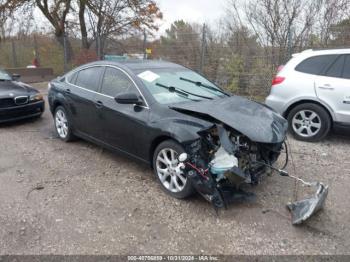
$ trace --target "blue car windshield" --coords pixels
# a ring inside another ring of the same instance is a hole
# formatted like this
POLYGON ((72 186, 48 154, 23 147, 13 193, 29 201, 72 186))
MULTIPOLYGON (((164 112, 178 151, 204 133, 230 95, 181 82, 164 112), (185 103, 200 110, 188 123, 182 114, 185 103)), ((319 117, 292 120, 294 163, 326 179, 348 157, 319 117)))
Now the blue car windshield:
POLYGON ((11 76, 5 71, 0 69, 0 80, 10 80, 8 81, 12 80, 11 76))
POLYGON ((162 104, 170 104, 188 101, 198 101, 202 100, 213 99, 224 96, 223 92, 221 89, 199 74, 188 69, 168 68, 159 69, 139 70, 135 72, 156 100, 158 102, 162 104))

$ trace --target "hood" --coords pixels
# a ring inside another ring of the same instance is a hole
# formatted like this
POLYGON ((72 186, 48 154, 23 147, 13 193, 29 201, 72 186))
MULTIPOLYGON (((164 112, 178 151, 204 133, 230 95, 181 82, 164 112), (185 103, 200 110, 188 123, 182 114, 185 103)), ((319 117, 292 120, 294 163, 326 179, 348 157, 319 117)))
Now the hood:
POLYGON ((199 118, 204 115, 208 116, 229 126, 249 138, 250 140, 261 143, 279 143, 284 141, 288 126, 287 121, 281 116, 264 105, 238 96, 231 96, 233 97, 190 103, 177 104, 169 107, 172 109, 183 113, 187 113, 193 116, 197 113, 199 118))
POLYGON ((38 92, 30 86, 24 83, 15 81, 0 81, 0 97, 11 97, 11 92, 13 95, 14 96, 24 95, 28 95, 38 92))

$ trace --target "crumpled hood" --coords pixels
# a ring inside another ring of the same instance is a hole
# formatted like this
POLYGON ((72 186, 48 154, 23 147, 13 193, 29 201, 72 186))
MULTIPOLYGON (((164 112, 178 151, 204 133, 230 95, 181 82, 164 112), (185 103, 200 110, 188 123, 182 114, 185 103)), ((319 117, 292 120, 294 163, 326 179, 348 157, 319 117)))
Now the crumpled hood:
POLYGON ((170 108, 183 113, 195 113, 204 114, 213 118, 229 126, 248 137, 252 141, 263 143, 279 143, 284 141, 288 126, 287 121, 281 116, 264 105, 258 103, 239 96, 231 96, 233 97, 197 102, 177 104, 169 107, 170 108))

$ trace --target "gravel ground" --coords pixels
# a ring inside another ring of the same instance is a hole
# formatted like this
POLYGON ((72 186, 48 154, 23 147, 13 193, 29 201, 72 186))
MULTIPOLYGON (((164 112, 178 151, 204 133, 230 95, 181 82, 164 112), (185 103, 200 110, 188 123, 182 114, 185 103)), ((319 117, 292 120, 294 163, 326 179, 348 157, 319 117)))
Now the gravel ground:
MULTIPOLYGON (((293 199, 295 194, 295 185, 293 180, 276 176, 267 177, 262 184, 251 189, 257 194, 256 204, 236 204, 216 215, 210 204, 197 195, 186 201, 174 199, 163 193, 148 166, 80 140, 72 143, 65 143, 59 140, 54 132, 52 116, 47 110, 41 119, 0 126, 0 254, 202 254, 248 254, 252 255, 267 254, 350 254, 350 213, 349 209, 350 167, 350 136, 333 135, 322 143, 313 144, 298 142, 289 138, 298 175, 307 180, 318 180, 330 185, 330 190, 325 209, 312 218, 305 225, 296 227, 291 225, 289 214, 285 207, 286 203, 293 199)), ((303 195, 305 188, 299 186, 296 193, 300 199, 303 195)), ((288 171, 294 171, 291 164, 288 171)))

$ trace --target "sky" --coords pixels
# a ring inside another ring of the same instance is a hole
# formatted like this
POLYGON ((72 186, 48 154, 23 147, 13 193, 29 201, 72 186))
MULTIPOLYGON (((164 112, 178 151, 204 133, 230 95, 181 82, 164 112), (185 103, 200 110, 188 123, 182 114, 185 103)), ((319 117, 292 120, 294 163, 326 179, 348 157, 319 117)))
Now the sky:
MULTIPOLYGON (((201 24, 205 23, 211 25, 215 26, 217 21, 225 14, 225 4, 228 0, 155 0, 163 13, 163 19, 159 23, 159 31, 154 35, 159 36, 165 33, 165 30, 169 28, 174 21, 183 19, 186 22, 195 22, 201 24)), ((47 23, 45 18, 42 15, 39 9, 35 9, 35 15, 37 22, 38 29, 42 29, 46 28, 48 31, 52 27, 47 23)))
POLYGON ((212 24, 220 18, 225 12, 225 0, 156 0, 162 12, 164 17, 161 23, 160 30, 160 34, 164 33, 166 29, 170 27, 171 23, 177 20, 183 19, 187 22, 191 22, 212 24))

